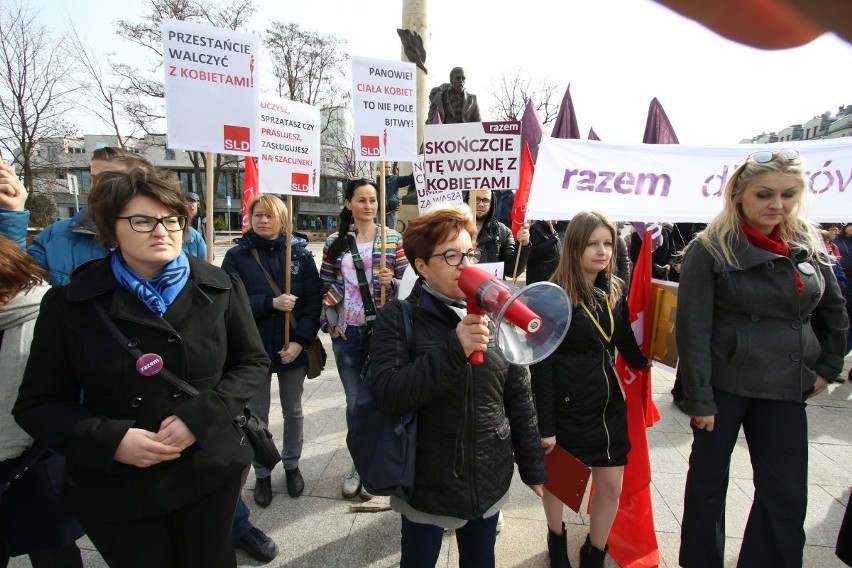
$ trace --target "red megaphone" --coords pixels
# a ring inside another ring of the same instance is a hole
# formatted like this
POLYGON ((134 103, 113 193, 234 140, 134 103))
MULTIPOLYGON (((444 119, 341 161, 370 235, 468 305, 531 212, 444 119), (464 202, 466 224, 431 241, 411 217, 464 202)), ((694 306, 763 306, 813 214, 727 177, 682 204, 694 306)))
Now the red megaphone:
MULTIPOLYGON (((520 301, 512 301, 514 295, 517 290, 488 272, 474 267, 465 267, 458 281, 459 286, 466 296, 468 314, 498 314, 508 302, 512 302, 508 306, 503 317, 529 334, 533 334, 541 328, 542 322, 541 318, 520 301)), ((469 362, 473 365, 481 365, 484 361, 484 352, 476 351, 469 356, 469 362)))

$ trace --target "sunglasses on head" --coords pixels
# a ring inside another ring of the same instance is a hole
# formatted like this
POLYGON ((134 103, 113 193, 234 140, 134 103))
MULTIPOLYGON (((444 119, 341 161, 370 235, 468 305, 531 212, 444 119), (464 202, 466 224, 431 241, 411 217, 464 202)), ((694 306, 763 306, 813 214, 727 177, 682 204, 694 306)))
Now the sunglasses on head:
POLYGON ((765 164, 771 162, 777 155, 783 158, 787 161, 792 161, 797 160, 800 154, 798 150, 794 149, 780 149, 776 151, 760 151, 752 153, 747 157, 747 161, 751 161, 760 164, 765 164))

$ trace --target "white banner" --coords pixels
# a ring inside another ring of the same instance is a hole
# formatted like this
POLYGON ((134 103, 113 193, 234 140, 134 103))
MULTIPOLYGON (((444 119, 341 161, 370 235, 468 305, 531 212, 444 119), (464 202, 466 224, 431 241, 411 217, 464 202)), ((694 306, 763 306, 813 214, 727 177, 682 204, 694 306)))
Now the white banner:
POLYGON ((527 219, 570 219, 579 211, 597 210, 617 221, 709 222, 722 208, 721 195, 731 174, 753 152, 783 148, 799 149, 807 167, 808 217, 815 222, 849 221, 852 204, 852 139, 833 139, 803 142, 799 141, 772 144, 707 147, 679 145, 617 145, 600 142, 544 137, 541 142, 527 209, 527 219))
POLYGON ((371 59, 352 56, 354 134, 355 154, 359 161, 414 161, 417 155, 416 142, 416 69, 414 63, 371 59))
POLYGON ((170 19, 165 19, 162 26, 168 148, 207 152, 249 155, 259 155, 258 126, 259 82, 258 67, 259 37, 230 30, 170 19))
POLYGON ((289 194, 315 197, 319 195, 320 155, 321 144, 320 139, 320 108, 308 104, 264 96, 260 103, 260 158, 258 164, 258 172, 261 193, 289 194))
POLYGON ((518 187, 520 163, 520 123, 516 121, 492 122, 426 125, 424 132, 424 158, 426 174, 426 195, 434 195, 448 190, 501 189, 514 189, 518 187))
POLYGON ((450 190, 438 192, 427 193, 424 166, 423 155, 419 155, 417 161, 412 162, 415 187, 417 198, 418 212, 422 214, 428 211, 437 204, 449 203, 458 204, 463 204, 462 193, 458 190, 450 190))

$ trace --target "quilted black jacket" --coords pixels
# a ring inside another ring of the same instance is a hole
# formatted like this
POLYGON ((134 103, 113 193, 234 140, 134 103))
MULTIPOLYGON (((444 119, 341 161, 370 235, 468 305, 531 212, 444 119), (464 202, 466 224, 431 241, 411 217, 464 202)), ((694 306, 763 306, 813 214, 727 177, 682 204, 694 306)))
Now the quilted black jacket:
POLYGON ((379 310, 373 333, 371 353, 374 397, 383 410, 395 416, 414 410, 418 412, 418 435, 414 494, 409 503, 413 508, 427 513, 469 519, 480 516, 508 492, 513 473, 513 451, 523 481, 529 485, 545 483, 546 474, 526 367, 510 365, 499 354, 493 335, 482 366, 470 367, 454 330, 460 318, 451 309, 422 290, 419 281, 407 300, 416 304, 414 316, 414 361, 410 361, 408 348, 405 343, 402 311, 398 300, 394 300, 379 310))

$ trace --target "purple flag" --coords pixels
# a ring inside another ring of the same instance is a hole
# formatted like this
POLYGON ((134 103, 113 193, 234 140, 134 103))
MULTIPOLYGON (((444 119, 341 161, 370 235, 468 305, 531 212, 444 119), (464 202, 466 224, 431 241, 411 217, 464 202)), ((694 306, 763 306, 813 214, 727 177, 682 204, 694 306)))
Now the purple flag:
POLYGON ((536 162, 539 146, 543 133, 543 128, 535 110, 531 99, 528 99, 526 104, 521 123, 521 148, 523 148, 525 142, 528 146, 534 164, 536 162))
POLYGON ((587 138, 590 140, 600 141, 601 140, 596 133, 593 128, 590 128, 590 130, 587 138))
MULTIPOLYGON (((678 139, 668 118, 658 99, 655 96, 650 103, 643 140, 643 143, 650 144, 679 144, 678 139)), ((647 230, 653 235, 652 250, 658 248, 663 242, 662 230, 658 223, 651 224, 647 224, 640 222, 634 222, 633 225, 641 239, 647 230)))
POLYGON ((570 84, 566 89, 551 135, 553 138, 568 139, 581 139, 572 100, 570 93, 570 84))

